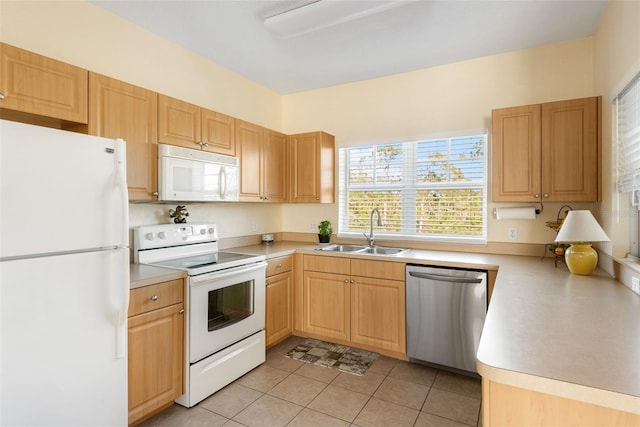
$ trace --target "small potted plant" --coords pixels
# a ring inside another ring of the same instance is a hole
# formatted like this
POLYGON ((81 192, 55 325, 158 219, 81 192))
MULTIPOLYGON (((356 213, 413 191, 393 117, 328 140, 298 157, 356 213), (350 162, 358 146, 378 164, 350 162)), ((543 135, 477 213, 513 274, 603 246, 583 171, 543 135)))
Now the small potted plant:
POLYGON ((331 238, 332 230, 331 222, 327 220, 323 220, 325 221, 320 222, 318 226, 318 233, 319 243, 329 243, 331 238))

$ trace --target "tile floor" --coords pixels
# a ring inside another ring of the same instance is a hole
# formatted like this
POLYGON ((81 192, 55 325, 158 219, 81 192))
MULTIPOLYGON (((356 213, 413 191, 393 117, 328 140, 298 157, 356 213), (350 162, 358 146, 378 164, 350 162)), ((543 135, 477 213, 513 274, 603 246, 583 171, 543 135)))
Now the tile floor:
POLYGON ((304 339, 291 337, 267 351, 266 362, 190 409, 176 404, 143 423, 140 427, 289 426, 382 426, 451 427, 480 426, 481 385, 480 380, 382 356, 376 360, 363 376, 341 373, 335 369, 315 366, 284 357, 285 353, 304 339))

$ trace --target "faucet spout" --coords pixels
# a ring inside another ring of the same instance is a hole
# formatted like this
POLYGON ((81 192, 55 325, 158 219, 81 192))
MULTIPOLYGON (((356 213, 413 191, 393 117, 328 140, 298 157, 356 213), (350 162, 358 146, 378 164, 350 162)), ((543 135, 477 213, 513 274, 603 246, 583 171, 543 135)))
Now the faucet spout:
POLYGON ((380 215, 379 209, 380 208, 376 207, 372 209, 370 216, 370 232, 368 236, 364 232, 363 234, 366 238, 370 247, 374 247, 374 239, 373 220, 374 214, 377 214, 377 224, 378 226, 382 226, 381 213, 380 215))

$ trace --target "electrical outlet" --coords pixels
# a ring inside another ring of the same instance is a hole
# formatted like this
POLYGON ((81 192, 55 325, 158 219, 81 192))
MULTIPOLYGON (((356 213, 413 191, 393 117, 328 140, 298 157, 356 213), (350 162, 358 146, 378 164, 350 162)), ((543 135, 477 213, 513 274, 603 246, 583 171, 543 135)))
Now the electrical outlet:
POLYGON ((640 294, 640 279, 636 277, 632 277, 632 291, 638 294, 640 294))
POLYGON ((317 232, 318 226, 318 224, 316 223, 309 223, 309 231, 316 232, 317 232))
POLYGON ((514 227, 510 227, 508 230, 508 239, 511 240, 517 240, 517 228, 514 227))
POLYGON ((258 231, 258 227, 257 223, 253 222, 255 223, 252 223, 251 228, 252 228, 252 232, 256 232, 258 231))

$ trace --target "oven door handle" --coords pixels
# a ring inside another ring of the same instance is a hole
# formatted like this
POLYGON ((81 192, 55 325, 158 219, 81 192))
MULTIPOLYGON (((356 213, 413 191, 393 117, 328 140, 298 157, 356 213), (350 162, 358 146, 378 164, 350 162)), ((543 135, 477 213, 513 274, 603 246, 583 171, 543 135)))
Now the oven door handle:
POLYGON ((226 270, 218 271, 190 277, 190 281, 191 285, 197 286, 205 282, 209 282, 213 280, 217 280, 236 275, 254 271, 267 268, 267 263, 264 261, 258 263, 252 264, 248 266, 243 266, 231 268, 226 270))

